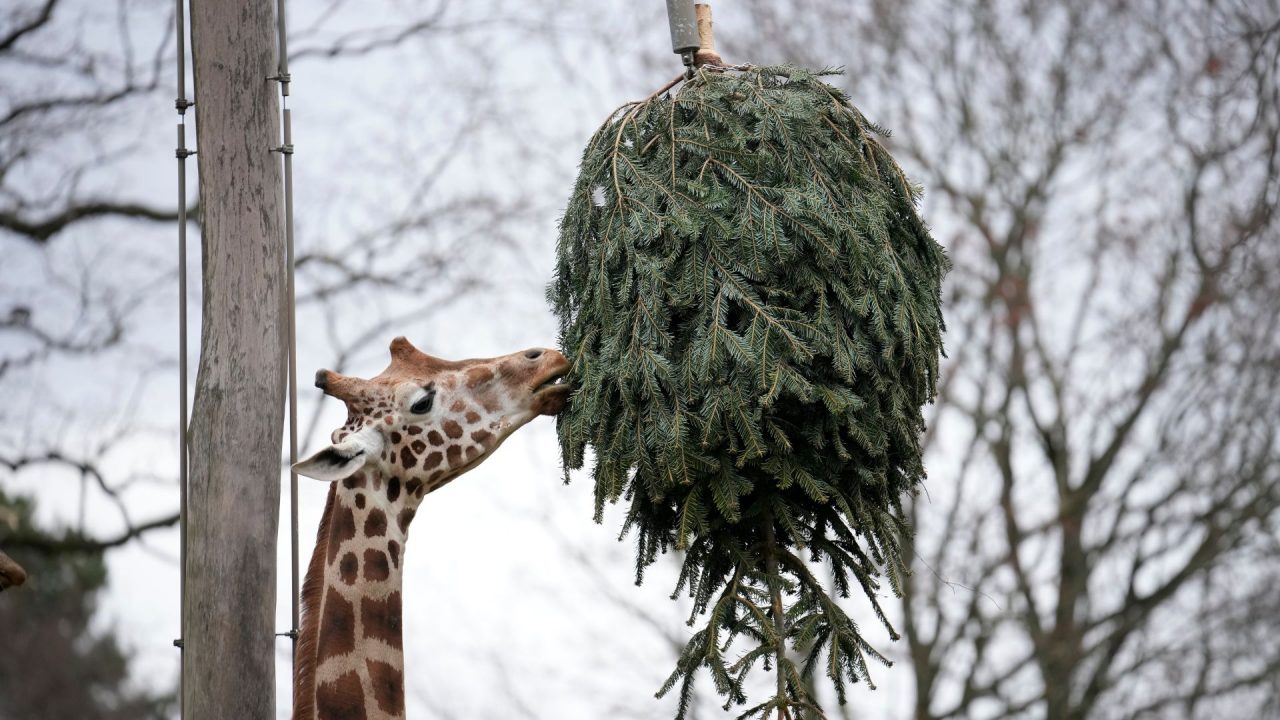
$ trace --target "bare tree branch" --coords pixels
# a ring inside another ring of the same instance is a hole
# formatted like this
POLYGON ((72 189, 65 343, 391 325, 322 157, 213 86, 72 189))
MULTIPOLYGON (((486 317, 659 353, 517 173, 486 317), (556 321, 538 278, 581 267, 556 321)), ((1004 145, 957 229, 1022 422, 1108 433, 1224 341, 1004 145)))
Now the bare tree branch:
POLYGON ((45 0, 44 5, 38 9, 31 19, 23 21, 19 21, 17 25, 6 32, 0 39, 0 53, 8 51, 20 40, 25 36, 39 29, 49 22, 57 5, 60 0, 45 0))

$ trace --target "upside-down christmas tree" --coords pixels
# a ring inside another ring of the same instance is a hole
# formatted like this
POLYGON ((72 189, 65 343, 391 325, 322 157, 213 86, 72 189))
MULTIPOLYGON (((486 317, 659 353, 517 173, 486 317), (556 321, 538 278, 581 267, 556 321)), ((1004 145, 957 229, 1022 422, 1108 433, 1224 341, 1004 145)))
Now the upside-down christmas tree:
POLYGON ((694 598, 693 633, 662 693, 679 686, 679 716, 687 709, 695 671, 705 667, 729 706, 749 704, 743 681, 759 665, 774 678, 772 697, 752 699, 743 716, 800 717, 818 709, 807 678, 817 671, 830 677, 843 703, 847 682, 868 679, 867 658, 884 661, 846 612, 844 599, 857 587, 894 638, 877 598, 886 583, 893 590, 910 560, 901 556, 904 499, 925 477, 921 457, 922 407, 935 396, 943 328, 939 287, 949 262, 915 210, 919 193, 877 139, 883 133, 817 72, 791 67, 700 68, 677 88, 618 109, 590 140, 560 228, 556 277, 547 293, 560 319, 562 345, 573 362, 574 395, 557 423, 566 467, 580 468, 592 448, 597 520, 606 502, 627 502, 626 528, 638 537, 637 580, 662 552, 684 553, 677 589, 694 598))

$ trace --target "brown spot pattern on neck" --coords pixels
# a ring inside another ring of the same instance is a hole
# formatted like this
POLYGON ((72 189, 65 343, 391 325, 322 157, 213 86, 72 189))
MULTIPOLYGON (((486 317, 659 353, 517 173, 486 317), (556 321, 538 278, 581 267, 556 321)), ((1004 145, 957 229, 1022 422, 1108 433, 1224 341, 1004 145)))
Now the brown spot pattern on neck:
POLYGON ((400 559, 411 510, 394 501, 409 498, 398 479, 388 479, 386 494, 370 497, 368 489, 380 487, 384 479, 372 473, 356 482, 332 484, 302 591, 303 609, 294 682, 295 720, 327 720, 404 718, 404 693, 400 559), (396 514, 392 524, 387 512, 396 514))

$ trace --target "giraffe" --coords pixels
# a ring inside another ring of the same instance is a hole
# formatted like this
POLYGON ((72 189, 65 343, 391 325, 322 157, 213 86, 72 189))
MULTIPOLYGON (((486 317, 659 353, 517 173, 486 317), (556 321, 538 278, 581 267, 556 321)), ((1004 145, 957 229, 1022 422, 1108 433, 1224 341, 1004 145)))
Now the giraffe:
POLYGON ((0 551, 0 592, 8 588, 22 585, 28 577, 25 570, 8 556, 5 552, 0 551))
POLYGON ((391 342, 391 365, 379 375, 367 380, 320 369, 314 383, 326 393, 347 403, 347 422, 332 433, 332 444, 293 466, 298 473, 331 483, 301 594, 302 616, 294 681, 294 720, 377 720, 404 718, 404 676, 402 642, 402 567, 409 526, 422 498, 482 462, 514 431, 539 415, 554 415, 564 407, 569 388, 560 381, 570 366, 564 355, 554 350, 531 349, 500 357, 449 362, 422 353, 402 336, 391 342))

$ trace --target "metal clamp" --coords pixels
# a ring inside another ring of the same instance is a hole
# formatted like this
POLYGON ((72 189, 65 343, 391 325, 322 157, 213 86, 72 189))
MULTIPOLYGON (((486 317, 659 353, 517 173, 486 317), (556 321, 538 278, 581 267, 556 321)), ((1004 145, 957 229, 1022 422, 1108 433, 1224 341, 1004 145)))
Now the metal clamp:
POLYGON ((700 46, 694 0, 666 0, 673 52, 683 57, 688 53, 689 57, 685 61, 686 66, 692 64, 692 55, 700 46))

